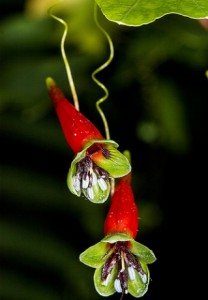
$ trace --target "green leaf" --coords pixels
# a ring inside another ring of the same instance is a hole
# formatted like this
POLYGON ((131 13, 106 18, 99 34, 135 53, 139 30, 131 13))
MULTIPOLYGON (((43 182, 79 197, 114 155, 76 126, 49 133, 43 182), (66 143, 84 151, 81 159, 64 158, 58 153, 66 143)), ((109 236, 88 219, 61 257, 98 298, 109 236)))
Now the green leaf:
POLYGON ((131 242, 131 249, 132 253, 138 256, 139 260, 143 260, 145 263, 150 264, 154 262, 155 262, 156 258, 152 250, 145 246, 140 243, 133 240, 131 242))
POLYGON ((161 17, 167 14, 173 13, 185 16, 192 18, 204 18, 208 16, 208 0, 180 0, 182 1, 174 0, 169 1, 163 0, 148 0, 150 1, 142 0, 120 0, 118 5, 118 0, 96 0, 106 18, 110 20, 119 24, 131 26, 138 26, 146 24, 152 22, 161 17))
POLYGON ((28 300, 26 299, 35 300, 59 300, 60 298, 57 292, 55 289, 51 289, 51 287, 43 283, 35 282, 35 283, 29 278, 25 276, 25 277, 18 273, 6 271, 1 270, 1 274, 0 295, 0 299, 21 300, 28 300))
POLYGON ((115 293, 114 282, 114 281, 116 277, 117 271, 117 267, 115 266, 111 272, 108 282, 107 286, 103 284, 102 279, 101 273, 102 269, 102 267, 99 268, 95 270, 94 277, 94 282, 96 290, 101 296, 109 296, 115 293))
POLYGON ((152 140, 158 141, 165 147, 169 150, 175 151, 177 153, 186 153, 190 146, 190 136, 187 119, 185 107, 183 102, 183 98, 174 83, 162 78, 153 83, 151 91, 149 94, 149 99, 151 99, 151 106, 152 122, 145 122, 138 127, 138 135, 145 140, 148 135, 147 132, 151 131, 150 127, 152 127, 152 134, 155 135, 152 140))
POLYGON ((82 263, 91 267, 95 268, 99 267, 103 264, 106 259, 106 253, 108 249, 107 244, 102 242, 100 242, 90 247, 86 250, 80 254, 79 258, 82 263))

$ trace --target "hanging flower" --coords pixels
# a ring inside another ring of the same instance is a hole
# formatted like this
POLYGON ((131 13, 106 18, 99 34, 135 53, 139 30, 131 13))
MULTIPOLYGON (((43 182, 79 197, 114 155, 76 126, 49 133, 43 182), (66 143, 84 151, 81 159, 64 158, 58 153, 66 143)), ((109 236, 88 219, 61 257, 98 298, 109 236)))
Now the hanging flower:
POLYGON ((54 106, 62 128, 65 138, 75 155, 74 159, 71 164, 67 178, 67 185, 72 193, 78 196, 84 195, 89 200, 96 203, 103 203, 108 198, 110 190, 110 185, 109 181, 111 177, 117 178, 125 175, 129 173, 131 169, 130 163, 126 157, 116 149, 118 145, 115 141, 104 139, 98 129, 80 112, 67 100, 60 89, 56 84, 52 78, 47 78, 46 82, 49 94, 54 106))
POLYGON ((111 206, 105 221, 104 228, 105 237, 100 242, 89 248, 80 255, 80 261, 87 265, 96 269, 94 275, 94 281, 95 287, 98 293, 103 296, 109 296, 117 292, 123 295, 129 293, 136 298, 143 296, 147 291, 150 279, 150 275, 147 265, 153 263, 156 259, 154 253, 145 246, 135 241, 138 229, 138 211, 134 200, 134 196, 130 184, 131 176, 130 174, 120 179, 113 194, 111 206))

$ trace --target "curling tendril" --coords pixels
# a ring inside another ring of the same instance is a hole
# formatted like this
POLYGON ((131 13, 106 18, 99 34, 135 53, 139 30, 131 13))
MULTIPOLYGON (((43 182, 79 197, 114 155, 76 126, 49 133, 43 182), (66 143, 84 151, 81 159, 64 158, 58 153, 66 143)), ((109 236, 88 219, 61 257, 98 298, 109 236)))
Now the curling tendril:
POLYGON ((97 26, 106 37, 108 41, 110 49, 110 53, 109 57, 106 62, 96 69, 92 74, 92 78, 96 84, 102 88, 105 93, 105 95, 96 102, 96 107, 102 119, 104 125, 106 137, 106 139, 110 139, 110 135, 109 128, 107 121, 107 120, 103 111, 100 107, 101 102, 102 103, 108 98, 109 94, 108 90, 104 84, 99 81, 96 77, 97 73, 98 73, 108 66, 111 62, 114 56, 114 49, 112 41, 109 35, 98 22, 97 13, 98 8, 96 3, 95 2, 94 11, 94 17, 95 23, 97 26))
POLYGON ((79 110, 79 103, 75 87, 71 71, 70 65, 67 58, 65 51, 65 42, 68 31, 68 26, 66 22, 62 19, 59 17, 58 17, 52 13, 52 9, 56 6, 56 4, 49 8, 48 12, 51 17, 61 23, 64 27, 64 31, 62 37, 60 46, 62 58, 63 58, 64 63, 66 70, 67 75, 69 84, 71 91, 75 108, 78 110, 79 110))

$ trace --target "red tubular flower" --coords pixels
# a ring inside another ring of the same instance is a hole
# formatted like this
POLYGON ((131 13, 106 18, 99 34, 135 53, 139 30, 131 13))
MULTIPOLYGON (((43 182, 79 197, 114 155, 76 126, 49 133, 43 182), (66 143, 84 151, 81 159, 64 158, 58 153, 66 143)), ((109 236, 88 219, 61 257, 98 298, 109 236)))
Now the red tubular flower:
POLYGON ((96 203, 102 203, 108 198, 110 190, 110 185, 109 180, 111 176, 115 178, 123 176, 129 173, 131 169, 128 159, 116 149, 118 145, 115 141, 104 139, 99 130, 80 112, 67 100, 62 92, 52 78, 47 78, 46 82, 49 94, 54 106, 67 142, 74 152, 75 156, 68 173, 67 182, 69 188, 72 193, 78 196, 84 195, 89 200, 96 203))
POLYGON ((131 174, 129 174, 121 178, 117 184, 111 202, 111 206, 105 221, 104 227, 104 231, 105 235, 117 233, 122 233, 130 235, 131 237, 135 239, 137 234, 138 228, 138 209, 135 202, 133 192, 131 186, 131 174))
POLYGON ((117 292, 123 295, 129 293, 137 298, 142 296, 147 292, 150 279, 149 268, 148 270, 147 264, 153 263, 156 259, 154 254, 150 249, 134 240, 138 231, 138 210, 135 203, 132 189, 130 184, 131 178, 130 174, 120 179, 115 187, 115 191, 112 197, 111 205, 105 221, 104 228, 105 237, 100 242, 89 248, 80 255, 80 261, 89 266, 96 268, 94 275, 94 281, 95 287, 98 293, 103 296, 109 296, 117 292))
POLYGON ((103 137, 99 131, 81 112, 77 111, 73 105, 67 100, 61 90, 50 77, 47 82, 49 89, 49 94, 51 98, 55 108, 58 117, 64 134, 67 141, 74 153, 80 152, 83 148, 86 143, 93 139, 103 140, 103 137))

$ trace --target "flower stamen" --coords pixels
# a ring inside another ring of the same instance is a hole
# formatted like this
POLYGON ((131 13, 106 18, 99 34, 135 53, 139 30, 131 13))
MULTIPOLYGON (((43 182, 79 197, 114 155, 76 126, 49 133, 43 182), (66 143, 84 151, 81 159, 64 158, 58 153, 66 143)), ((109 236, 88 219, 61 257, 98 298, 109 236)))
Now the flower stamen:
POLYGON ((107 189, 107 185, 105 181, 101 176, 97 181, 99 186, 103 192, 104 191, 107 189))
POLYGON ((118 293, 122 293, 123 289, 122 291, 121 283, 119 279, 115 279, 114 283, 114 287, 115 289, 118 293))
POLYGON ((134 281, 136 277, 135 275, 135 271, 133 267, 128 267, 128 274, 131 281, 134 281))
POLYGON ((81 160, 77 163, 77 169, 75 174, 72 178, 72 181, 74 188, 77 192, 84 191, 86 196, 89 200, 93 200, 94 198, 94 193, 93 186, 94 188, 97 184, 99 188, 99 189, 104 192, 108 189, 107 181, 109 180, 109 173, 100 167, 95 164, 90 156, 91 155, 86 155, 86 157, 81 160))
POLYGON ((92 188, 90 187, 87 188, 87 193, 88 199, 93 200, 94 198, 94 193, 92 188))

